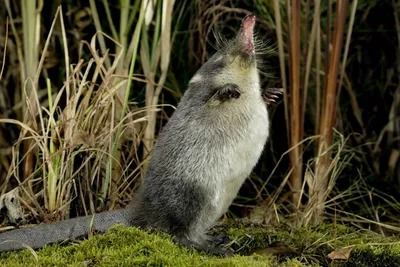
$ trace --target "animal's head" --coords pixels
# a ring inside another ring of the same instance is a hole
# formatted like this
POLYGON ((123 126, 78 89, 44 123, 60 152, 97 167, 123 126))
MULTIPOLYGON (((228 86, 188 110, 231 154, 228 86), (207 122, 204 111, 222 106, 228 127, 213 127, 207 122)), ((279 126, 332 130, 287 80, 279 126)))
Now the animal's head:
POLYGON ((255 42, 254 33, 254 28, 256 17, 253 15, 248 15, 243 18, 240 28, 235 38, 230 40, 226 40, 219 36, 216 36, 219 48, 217 52, 206 62, 192 79, 191 82, 204 81, 208 79, 212 79, 215 86, 221 86, 228 82, 237 84, 241 87, 241 81, 246 81, 249 77, 258 79, 257 60, 258 49, 262 49, 262 42, 255 42))

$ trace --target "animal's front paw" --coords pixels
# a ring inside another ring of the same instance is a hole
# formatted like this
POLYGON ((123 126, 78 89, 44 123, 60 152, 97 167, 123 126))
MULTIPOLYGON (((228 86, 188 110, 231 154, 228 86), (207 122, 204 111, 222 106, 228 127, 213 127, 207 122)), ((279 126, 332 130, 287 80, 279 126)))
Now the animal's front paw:
POLYGON ((230 99, 237 99, 240 97, 241 93, 239 86, 235 84, 231 83, 227 83, 216 92, 214 96, 216 101, 217 100, 221 102, 224 102, 230 99))
POLYGON ((220 89, 220 94, 221 96, 226 98, 227 99, 233 98, 237 99, 240 97, 241 93, 241 92, 238 85, 230 83, 229 83, 225 85, 220 89))
POLYGON ((272 104, 270 103, 276 102, 276 100, 274 100, 279 98, 280 97, 278 96, 283 94, 285 90, 282 88, 266 88, 268 89, 264 89, 262 94, 264 101, 268 104, 272 104))

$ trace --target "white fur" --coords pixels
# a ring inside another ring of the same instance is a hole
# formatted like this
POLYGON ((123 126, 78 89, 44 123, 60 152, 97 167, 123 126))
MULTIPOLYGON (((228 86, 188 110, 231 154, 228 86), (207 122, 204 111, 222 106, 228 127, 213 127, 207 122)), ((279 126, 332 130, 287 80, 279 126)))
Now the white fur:
MULTIPOLYGON (((250 73, 246 70, 240 73, 227 71, 217 79, 221 81, 234 80, 231 82, 238 85, 241 91, 241 96, 237 99, 232 99, 230 103, 224 103, 229 114, 233 114, 236 112, 244 112, 249 121, 247 127, 238 130, 242 133, 239 140, 235 140, 236 145, 232 146, 225 150, 223 155, 219 155, 229 164, 229 168, 225 168, 226 172, 221 182, 221 187, 217 187, 217 191, 215 195, 215 201, 218 207, 220 207, 218 217, 225 213, 236 196, 238 191, 245 180, 249 175, 256 164, 262 152, 268 136, 269 130, 269 123, 267 111, 265 104, 262 100, 257 69, 254 67, 250 69, 250 73)), ((241 123, 232 126, 240 129, 241 123)), ((237 69, 237 66, 232 66, 233 69, 237 69)))
MULTIPOLYGON (((202 233, 212 226, 219 217, 225 213, 236 196, 241 186, 256 164, 262 152, 268 136, 269 128, 269 122, 266 106, 262 99, 257 70, 255 66, 237 72, 238 66, 232 65, 216 78, 215 82, 221 86, 227 83, 236 83, 242 92, 238 99, 231 99, 222 103, 218 106, 212 105, 209 110, 213 119, 210 126, 210 135, 220 135, 213 144, 213 136, 210 136, 210 142, 197 149, 193 149, 192 153, 206 155, 203 157, 187 155, 186 159, 196 158, 195 164, 186 163, 186 166, 196 166, 197 170, 193 171, 190 177, 198 184, 204 187, 211 204, 202 210, 202 214, 193 227, 193 233, 202 233), (223 137, 225 142, 220 142, 223 137)), ((193 241, 200 237, 190 237, 193 241)), ((240 62, 232 62, 232 64, 240 64, 240 62)))

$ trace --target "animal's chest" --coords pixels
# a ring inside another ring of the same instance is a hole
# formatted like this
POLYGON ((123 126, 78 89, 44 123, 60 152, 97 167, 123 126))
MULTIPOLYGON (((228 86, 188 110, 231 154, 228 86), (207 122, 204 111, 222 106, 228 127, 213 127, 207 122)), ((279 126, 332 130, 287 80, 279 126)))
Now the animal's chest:
POLYGON ((262 103, 260 104, 255 104, 248 108, 248 113, 246 117, 248 120, 243 128, 239 126, 234 130, 237 131, 237 139, 233 141, 226 151, 227 155, 230 155, 228 160, 229 168, 229 173, 226 178, 228 183, 232 183, 236 187, 240 187, 244 180, 249 174, 257 162, 261 154, 268 136, 269 126, 268 116, 265 105, 262 103))
POLYGON ((246 128, 237 130, 242 132, 241 136, 237 143, 232 145, 229 150, 229 153, 232 153, 232 159, 230 163, 232 172, 232 176, 240 175, 243 173, 247 173, 251 171, 257 162, 262 151, 268 135, 269 126, 268 117, 265 107, 263 106, 253 110, 254 113, 249 117, 249 121, 246 128))
MULTIPOLYGON (((236 196, 242 184, 249 175, 256 164, 263 150, 266 141, 268 137, 269 127, 269 123, 267 111, 265 105, 262 101, 251 101, 251 103, 244 103, 240 108, 246 112, 242 117, 242 122, 230 127, 232 139, 227 142, 228 144, 221 155, 221 163, 225 165, 223 174, 219 176, 220 190, 219 188, 216 197, 217 205, 221 208, 220 213, 224 213, 236 196)), ((235 109, 239 107, 232 107, 235 109)))

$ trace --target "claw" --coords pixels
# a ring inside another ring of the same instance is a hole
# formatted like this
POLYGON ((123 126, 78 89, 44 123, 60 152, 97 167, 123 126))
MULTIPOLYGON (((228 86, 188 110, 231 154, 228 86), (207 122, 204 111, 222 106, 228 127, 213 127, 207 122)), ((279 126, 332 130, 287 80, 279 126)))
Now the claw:
POLYGON ((285 92, 284 88, 266 88, 263 93, 263 97, 264 101, 268 104, 275 103, 276 101, 274 100, 279 98, 278 94, 281 95, 285 92))

